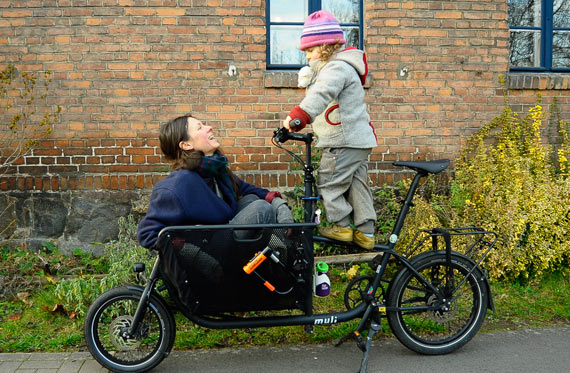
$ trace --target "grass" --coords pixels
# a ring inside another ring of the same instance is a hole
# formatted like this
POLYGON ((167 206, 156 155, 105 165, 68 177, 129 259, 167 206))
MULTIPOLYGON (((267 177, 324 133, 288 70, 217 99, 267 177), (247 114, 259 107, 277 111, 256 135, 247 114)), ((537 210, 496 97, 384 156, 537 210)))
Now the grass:
MULTIPOLYGON (((53 352, 86 350, 82 329, 83 320, 79 318, 71 319, 55 302, 49 290, 54 284, 47 284, 27 296, 21 293, 16 298, 0 300, 0 352, 29 352, 38 351, 53 352)), ((566 325, 570 325, 570 281, 558 272, 546 276, 539 282, 527 285, 495 283, 491 286, 495 301, 496 313, 488 312, 482 331, 487 332, 525 328, 535 328, 566 325)), ((356 327, 357 321, 330 326, 316 326, 313 334, 307 334, 302 326, 253 329, 221 330, 211 330, 194 325, 178 313, 176 317, 177 329, 175 349, 212 348, 238 346, 253 346, 300 343, 328 343, 347 334, 356 327)), ((343 290, 347 282, 342 272, 343 268, 335 268, 330 275, 333 280, 331 297, 323 298, 314 298, 315 312, 326 312, 343 309, 343 290)), ((383 320, 384 335, 391 336, 387 322, 383 320)))
POLYGON ((496 313, 489 313, 483 328, 484 331, 507 330, 526 328, 536 328, 570 324, 570 280, 561 273, 557 272, 545 276, 540 282, 528 285, 495 283, 491 286, 494 297, 496 313))

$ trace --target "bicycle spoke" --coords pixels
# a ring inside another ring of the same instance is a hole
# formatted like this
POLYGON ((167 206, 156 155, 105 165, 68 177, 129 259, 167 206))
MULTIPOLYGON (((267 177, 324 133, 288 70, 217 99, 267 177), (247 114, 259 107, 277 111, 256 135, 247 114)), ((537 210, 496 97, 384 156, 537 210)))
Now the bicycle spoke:
POLYGON ((470 319, 476 305, 472 286, 469 282, 475 280, 468 278, 456 268, 449 269, 444 265, 438 264, 424 267, 419 272, 422 277, 428 279, 441 295, 442 299, 426 289, 415 276, 411 276, 402 293, 400 304, 401 310, 400 314, 407 330, 421 340, 438 343, 442 343, 462 332, 466 325, 470 324, 470 319), (453 295, 454 283, 461 284, 453 295), (424 310, 416 308, 424 306, 424 310), (445 299, 445 304, 440 300, 445 299))
POLYGON ((123 299, 112 304, 103 311, 100 316, 96 325, 99 340, 101 347, 105 354, 112 357, 117 361, 123 363, 135 363, 139 361, 143 361, 149 356, 154 354, 160 340, 162 332, 157 321, 155 313, 148 310, 141 321, 139 329, 134 336, 128 338, 122 337, 122 333, 130 327, 136 307, 136 301, 129 299, 123 299))

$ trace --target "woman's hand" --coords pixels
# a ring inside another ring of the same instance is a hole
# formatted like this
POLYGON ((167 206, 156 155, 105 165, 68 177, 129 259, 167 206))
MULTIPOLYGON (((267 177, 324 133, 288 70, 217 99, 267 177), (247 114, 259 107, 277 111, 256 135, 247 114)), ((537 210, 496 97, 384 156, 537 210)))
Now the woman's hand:
POLYGON ((265 198, 265 201, 269 202, 267 203, 272 203, 273 199, 279 197, 280 199, 281 195, 280 192, 276 191, 271 191, 269 192, 268 192, 265 198))

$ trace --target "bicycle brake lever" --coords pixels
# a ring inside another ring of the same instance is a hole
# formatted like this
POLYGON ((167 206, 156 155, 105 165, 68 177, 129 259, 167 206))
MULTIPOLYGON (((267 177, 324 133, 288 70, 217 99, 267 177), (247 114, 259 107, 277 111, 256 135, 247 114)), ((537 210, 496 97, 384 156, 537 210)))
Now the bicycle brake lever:
POLYGON ((281 127, 275 131, 273 136, 275 140, 279 143, 283 143, 287 141, 289 138, 289 132, 285 127, 281 127))

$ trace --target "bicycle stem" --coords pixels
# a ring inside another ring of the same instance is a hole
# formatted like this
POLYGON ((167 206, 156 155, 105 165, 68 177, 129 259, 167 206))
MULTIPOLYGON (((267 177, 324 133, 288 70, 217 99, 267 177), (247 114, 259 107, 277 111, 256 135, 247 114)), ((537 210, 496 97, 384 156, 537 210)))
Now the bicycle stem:
POLYGON ((308 223, 314 222, 313 221, 314 204, 313 193, 314 176, 313 174, 314 168, 312 164, 312 155, 311 150, 312 136, 309 137, 310 141, 305 142, 306 154, 306 160, 304 166, 304 191, 305 195, 304 202, 305 206, 304 210, 304 221, 308 223))

